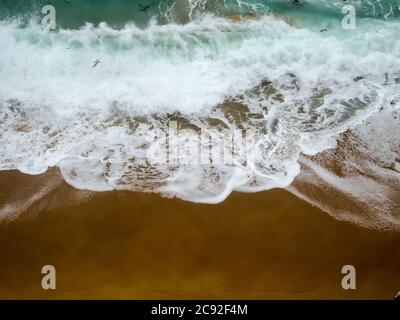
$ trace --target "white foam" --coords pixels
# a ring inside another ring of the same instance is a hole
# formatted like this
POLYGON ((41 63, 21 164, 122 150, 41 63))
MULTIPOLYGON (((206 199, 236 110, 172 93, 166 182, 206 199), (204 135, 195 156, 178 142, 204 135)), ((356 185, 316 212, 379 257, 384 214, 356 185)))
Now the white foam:
POLYGON ((0 22, 0 170, 16 169, 31 174, 43 173, 49 166, 59 166, 65 180, 76 188, 100 191, 119 189, 155 191, 197 202, 220 202, 233 190, 251 192, 289 185, 300 171, 298 160, 301 153, 312 155, 334 146, 339 134, 363 121, 376 111, 385 92, 383 85, 385 73, 392 74, 398 65, 400 53, 400 26, 396 23, 372 22, 374 26, 361 26, 349 36, 336 32, 326 35, 292 27, 270 16, 257 20, 235 21, 207 16, 184 25, 170 24, 161 26, 153 23, 143 30, 130 24, 119 31, 102 24, 96 28, 89 25, 79 30, 62 30, 49 34, 33 24, 28 28, 20 28, 14 23, 0 22), (232 130, 240 126, 227 113, 214 108, 227 100, 234 100, 248 108, 247 113, 258 114, 257 120, 246 120, 246 124, 255 131, 255 157, 231 165, 206 166, 192 164, 175 168, 164 166, 148 166, 145 149, 152 141, 151 129, 164 126, 165 122, 155 119, 154 115, 162 117, 169 113, 178 113, 204 130, 210 130, 204 119, 208 117, 220 120, 232 130), (264 78, 269 80, 276 93, 253 91, 264 78), (98 59, 101 63, 93 68, 93 62, 98 59))
POLYGON ((354 127, 347 136, 342 138, 337 150, 324 152, 313 158, 301 157, 302 169, 301 173, 296 179, 295 184, 288 187, 289 191, 327 212, 338 219, 352 222, 365 227, 383 230, 400 231, 400 186, 399 182, 400 174, 398 163, 400 157, 399 107, 398 100, 399 84, 389 87, 387 99, 380 111, 370 117, 367 121, 354 127))

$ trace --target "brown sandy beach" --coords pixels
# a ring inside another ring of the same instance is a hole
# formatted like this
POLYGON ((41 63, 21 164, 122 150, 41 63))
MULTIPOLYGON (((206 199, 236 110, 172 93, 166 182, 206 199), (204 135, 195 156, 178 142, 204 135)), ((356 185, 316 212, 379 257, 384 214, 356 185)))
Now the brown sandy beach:
POLYGON ((0 1, 0 184, 0 300, 23 299, 317 299, 393 299, 400 291, 400 67, 400 7, 393 2, 367 1, 318 2, 310 1, 123 1, 55 1, 54 5, 25 1, 0 1), (42 267, 48 265, 56 267, 56 290, 42 289, 42 267), (342 288, 342 268, 349 264, 356 268, 356 290, 342 288), (167 198, 166 194, 197 201, 222 203, 203 204, 167 198), (164 195, 147 192, 157 190, 164 195))
POLYGON ((250 194, 233 193, 225 202, 215 205, 194 204, 175 199, 165 199, 158 195, 125 192, 91 193, 76 190, 61 181, 52 171, 41 176, 28 176, 15 172, 0 172, 0 208, 12 204, 8 211, 25 211, 14 220, 0 224, 0 298, 5 299, 115 298, 154 299, 216 298, 223 299, 354 299, 363 298, 392 299, 400 289, 400 234, 370 230, 345 222, 335 220, 327 214, 297 198, 285 190, 279 190, 250 194), (55 265, 57 272, 57 290, 44 291, 41 287, 41 267, 47 264, 55 265), (357 272, 357 289, 345 291, 341 287, 341 267, 347 264, 355 265, 357 272), (45 185, 52 184, 48 192, 34 193, 45 185))

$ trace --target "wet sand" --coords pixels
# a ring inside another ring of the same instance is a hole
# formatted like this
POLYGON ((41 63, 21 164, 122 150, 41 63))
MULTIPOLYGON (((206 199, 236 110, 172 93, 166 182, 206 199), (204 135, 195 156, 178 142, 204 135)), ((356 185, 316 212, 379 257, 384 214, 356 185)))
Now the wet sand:
POLYGON ((14 220, 0 223, 0 299, 47 299, 116 299, 204 299, 208 298, 233 299, 392 299, 400 289, 400 234, 370 230, 345 222, 335 220, 327 214, 297 198, 285 190, 275 190, 253 194, 234 193, 223 203, 216 205, 195 204, 173 199, 166 199, 154 194, 115 192, 93 194, 77 191, 54 176, 54 172, 35 177, 13 172, 0 172, 0 212, 25 211, 14 220), (41 287, 41 267, 47 264, 55 265, 57 272, 57 290, 44 291, 41 287), (355 265, 357 272, 357 289, 345 291, 341 287, 341 267, 347 264, 355 265))

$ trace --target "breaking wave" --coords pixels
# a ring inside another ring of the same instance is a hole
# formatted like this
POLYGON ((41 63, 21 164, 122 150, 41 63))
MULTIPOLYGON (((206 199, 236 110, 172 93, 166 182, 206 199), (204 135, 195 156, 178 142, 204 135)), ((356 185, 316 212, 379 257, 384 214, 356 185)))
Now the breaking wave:
POLYGON ((304 1, 295 6, 291 1, 226 2, 204 1, 158 2, 140 22, 124 21, 123 26, 101 23, 81 23, 75 19, 76 26, 65 25, 52 32, 43 30, 39 22, 24 12, 25 19, 16 19, 15 8, 28 11, 34 8, 11 7, 0 24, 0 170, 17 170, 30 174, 41 174, 51 167, 59 167, 65 181, 77 188, 94 191, 129 190, 157 192, 191 201, 213 203, 222 201, 233 191, 252 192, 274 188, 286 188, 336 216, 369 227, 381 227, 398 230, 400 223, 397 199, 399 166, 398 142, 393 136, 399 137, 397 116, 400 92, 400 27, 397 2, 354 2, 360 14, 355 30, 344 30, 341 25, 341 6, 328 1, 304 1), (314 198, 316 188, 340 191, 357 203, 359 209, 337 208, 323 197, 314 198), (154 147, 175 150, 175 161, 153 162, 154 147), (204 143, 207 135, 207 163, 198 161, 197 153, 204 143), (240 143, 232 144, 232 135, 223 134, 214 140, 215 133, 234 133, 240 143), (229 154, 223 161, 216 161, 213 152, 229 154), (171 123, 177 131, 173 140, 164 138, 171 137, 171 123), (251 135, 251 144, 245 137, 251 135))

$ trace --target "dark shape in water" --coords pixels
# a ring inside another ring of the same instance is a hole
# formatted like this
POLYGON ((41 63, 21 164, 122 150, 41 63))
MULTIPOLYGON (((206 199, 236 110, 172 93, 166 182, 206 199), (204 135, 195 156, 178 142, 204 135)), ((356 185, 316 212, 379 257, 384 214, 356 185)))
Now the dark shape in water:
POLYGON ((146 5, 142 5, 140 2, 139 4, 139 11, 143 12, 147 12, 148 8, 149 10, 150 8, 152 5, 153 4, 146 5))
POLYGON ((100 61, 98 58, 95 62, 94 60, 94 64, 92 68, 95 68, 100 62, 100 61))

